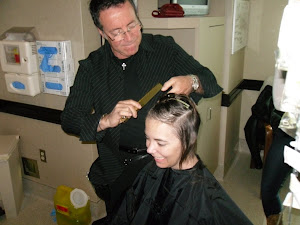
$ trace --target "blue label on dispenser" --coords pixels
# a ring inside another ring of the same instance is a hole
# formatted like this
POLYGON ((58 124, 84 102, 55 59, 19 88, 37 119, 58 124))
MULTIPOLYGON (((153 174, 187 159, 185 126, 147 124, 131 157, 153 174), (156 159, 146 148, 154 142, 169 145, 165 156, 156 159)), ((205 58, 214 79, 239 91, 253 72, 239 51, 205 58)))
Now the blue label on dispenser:
POLYGON ((38 49, 38 53, 44 56, 42 60, 40 65, 40 69, 44 72, 53 72, 57 73, 61 72, 61 68, 59 66, 55 65, 54 66, 50 65, 49 64, 49 59, 55 54, 57 54, 57 48, 55 47, 40 47, 42 48, 38 49))
POLYGON ((45 84, 46 88, 51 89, 58 90, 62 90, 63 88, 62 84, 58 83, 46 82, 45 84))
POLYGON ((12 84, 14 88, 19 89, 23 89, 24 90, 25 89, 25 85, 22 83, 18 81, 14 81, 12 84))

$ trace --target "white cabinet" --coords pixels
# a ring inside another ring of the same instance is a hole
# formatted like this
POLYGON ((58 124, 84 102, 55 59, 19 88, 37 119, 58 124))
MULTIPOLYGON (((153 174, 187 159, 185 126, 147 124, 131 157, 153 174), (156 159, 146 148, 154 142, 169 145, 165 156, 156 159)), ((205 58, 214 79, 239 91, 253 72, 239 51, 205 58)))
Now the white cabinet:
MULTIPOLYGON (((209 68, 214 74, 219 84, 222 84, 222 79, 224 55, 224 17, 184 17, 180 18, 140 18, 143 25, 144 33, 149 33, 167 35, 173 36, 176 42, 203 65, 209 68)), ((199 102, 198 107, 202 122, 200 127, 197 148, 197 152, 209 170, 213 173, 217 167, 218 163, 219 147, 220 113, 221 107, 221 93, 217 96, 210 99, 203 99, 199 102)))

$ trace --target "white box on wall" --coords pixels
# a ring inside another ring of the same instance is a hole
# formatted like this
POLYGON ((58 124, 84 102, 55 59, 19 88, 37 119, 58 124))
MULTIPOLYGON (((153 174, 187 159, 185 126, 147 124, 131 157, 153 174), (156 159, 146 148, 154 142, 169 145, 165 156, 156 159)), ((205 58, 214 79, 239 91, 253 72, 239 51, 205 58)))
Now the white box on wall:
POLYGON ((38 64, 36 47, 36 43, 34 42, 19 41, 3 40, 4 41, 0 41, 0 57, 2 69, 4 72, 8 72, 24 74, 29 74, 37 73, 38 71, 38 64))
MULTIPOLYGON (((72 59, 63 60, 57 59, 49 59, 46 67, 48 67, 49 68, 44 68, 40 66, 40 73, 43 74, 58 74, 62 73, 63 74, 67 72, 69 73, 73 73, 75 76, 74 71, 74 60, 72 59)), ((41 66, 41 61, 40 64, 41 66)))
POLYGON ((74 61, 72 57, 71 41, 36 41, 37 47, 39 65, 39 69, 41 76, 42 92, 44 93, 60 95, 65 96, 69 96, 70 88, 73 84, 75 78, 74 67, 74 61))
POLYGON ((62 60, 71 59, 72 57, 71 41, 67 40, 68 41, 36 41, 37 50, 39 58, 40 62, 41 61, 40 57, 43 58, 45 54, 45 52, 46 54, 49 50, 51 54, 52 54, 51 59, 62 60))
POLYGON ((41 85, 40 79, 40 75, 37 73, 31 75, 23 74, 10 73, 6 73, 5 76, 5 80, 8 92, 13 93, 25 95, 34 96, 40 93, 41 93, 40 87, 41 85))
POLYGON ((71 77, 75 78, 74 73, 73 71, 65 71, 67 72, 55 73, 43 73, 40 75, 46 77, 59 78, 63 80, 68 79, 71 77))
POLYGON ((57 75, 58 76, 50 75, 41 75, 42 92, 44 93, 53 94, 57 95, 68 96, 70 92, 70 88, 73 84, 75 78, 72 73, 66 73, 65 76, 62 77, 57 75))

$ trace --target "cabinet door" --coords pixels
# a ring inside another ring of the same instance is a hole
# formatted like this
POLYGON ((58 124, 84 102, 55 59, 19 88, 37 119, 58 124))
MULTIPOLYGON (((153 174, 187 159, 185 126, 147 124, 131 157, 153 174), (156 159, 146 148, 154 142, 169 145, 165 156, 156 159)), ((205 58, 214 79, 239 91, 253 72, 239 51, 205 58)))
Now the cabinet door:
POLYGON ((221 106, 221 98, 222 94, 221 93, 216 96, 212 98, 206 99, 202 99, 198 104, 197 108, 200 115, 201 121, 197 142, 197 153, 200 157, 203 162, 207 167, 213 174, 218 165, 219 151, 220 116, 221 106))
MULTIPOLYGON (((218 165, 219 151, 220 122, 221 104, 221 99, 222 93, 212 98, 207 99, 203 99, 199 102, 198 107, 202 121, 200 126, 197 147, 197 152, 209 170, 214 173, 218 165)), ((210 18, 212 19, 200 20, 199 32, 196 32, 198 42, 198 46, 196 56, 200 63, 210 69, 214 74, 220 86, 222 84, 222 80, 224 56, 224 23, 222 18, 210 18)))
POLYGON ((224 35, 224 23, 223 19, 218 17, 219 18, 213 18, 204 20, 200 20, 199 32, 196 32, 198 42, 198 46, 196 54, 196 59, 203 65, 209 68, 214 74, 219 84, 223 83, 222 82, 222 78, 224 61, 224 40, 225 42, 224 35))

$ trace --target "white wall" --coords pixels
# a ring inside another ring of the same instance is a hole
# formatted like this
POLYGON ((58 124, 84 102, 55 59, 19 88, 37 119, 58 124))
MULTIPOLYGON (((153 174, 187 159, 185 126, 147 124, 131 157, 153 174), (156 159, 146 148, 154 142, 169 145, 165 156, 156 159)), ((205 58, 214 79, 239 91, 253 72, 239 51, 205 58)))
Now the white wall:
MULTIPOLYGON (((4 113, 0 113, 0 134, 20 134, 20 150, 23 157, 31 158, 37 160, 41 179, 25 176, 26 179, 54 188, 61 184, 84 189, 94 202, 98 200, 86 176, 91 164, 98 156, 95 144, 82 144, 77 137, 70 136, 64 133, 59 125, 13 115, 4 113), (46 149, 47 163, 40 162, 39 149, 46 149)), ((45 0, 1 0, 0 5, 0 34, 12 27, 29 27, 34 26, 37 31, 39 40, 71 40, 72 46, 72 51, 75 64, 75 69, 77 70, 79 60, 85 58, 90 51, 100 46, 99 35, 93 24, 87 8, 89 0, 53 0, 49 1, 45 0)), ((64 107, 66 97, 48 94, 40 94, 34 97, 20 95, 7 92, 5 84, 3 71, 0 71, 0 99, 35 105, 62 110, 64 107)))
MULTIPOLYGON (((249 28, 248 43, 245 49, 245 56, 243 76, 246 79, 265 80, 270 76, 274 76, 275 56, 274 52, 277 48, 277 44, 281 19, 284 8, 288 2, 287 0, 276 0, 278 1, 268 0, 258 1, 254 0, 250 0, 250 6, 251 6, 249 22, 249 28)), ((240 129, 240 138, 244 139, 244 127, 251 114, 251 107, 256 101, 259 94, 257 91, 243 91, 242 98, 240 129)))

